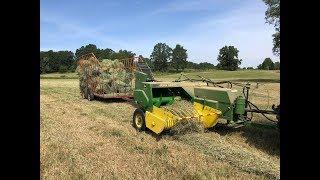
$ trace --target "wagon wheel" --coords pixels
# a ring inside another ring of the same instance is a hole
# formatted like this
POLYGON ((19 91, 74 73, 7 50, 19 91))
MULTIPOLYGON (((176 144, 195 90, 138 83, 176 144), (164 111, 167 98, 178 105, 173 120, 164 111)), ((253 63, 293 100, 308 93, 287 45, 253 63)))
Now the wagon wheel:
POLYGON ((140 109, 136 109, 134 112, 133 117, 133 126, 139 131, 144 131, 146 129, 145 120, 145 115, 144 111, 140 109))
POLYGON ((88 87, 87 90, 87 99, 90 101, 94 100, 94 95, 90 89, 88 87))
POLYGON ((85 99, 86 99, 85 94, 82 90, 80 93, 82 98, 85 99))
POLYGON ((88 95, 87 90, 87 88, 81 88, 81 90, 80 95, 81 93, 82 98, 87 99, 88 95))

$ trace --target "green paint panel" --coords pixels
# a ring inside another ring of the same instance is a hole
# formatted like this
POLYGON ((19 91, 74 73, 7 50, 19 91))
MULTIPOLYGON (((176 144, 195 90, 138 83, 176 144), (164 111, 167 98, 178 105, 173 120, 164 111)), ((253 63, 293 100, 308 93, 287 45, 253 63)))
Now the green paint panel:
POLYGON ((205 99, 201 98, 194 98, 194 102, 200 103, 207 106, 214 108, 219 109, 219 102, 214 100, 205 99))
POLYGON ((215 88, 211 88, 205 87, 204 88, 200 87, 201 88, 196 88, 194 89, 195 97, 194 99, 199 102, 203 101, 204 98, 206 103, 211 107, 215 107, 222 112, 222 118, 226 119, 229 122, 233 121, 234 115, 233 117, 234 111, 233 103, 229 100, 233 98, 229 96, 231 95, 231 93, 230 89, 215 88), (214 102, 219 102, 217 103, 212 103, 214 102))
POLYGON ((156 98, 152 98, 153 105, 157 107, 160 107, 162 105, 172 104, 174 100, 174 98, 172 97, 160 97, 156 98))
POLYGON ((147 81, 148 77, 148 75, 142 72, 136 72, 135 77, 136 75, 135 85, 134 98, 140 106, 142 106, 145 110, 149 110, 153 107, 152 96, 151 86, 152 85, 144 83, 147 81), (146 100, 147 99, 149 100, 146 100))
POLYGON ((149 103, 149 99, 145 92, 142 90, 134 90, 134 98, 137 102, 140 105, 145 108, 147 108, 149 103))
POLYGON ((200 98, 206 99, 213 100, 224 103, 231 103, 229 97, 227 90, 220 88, 221 89, 205 88, 194 88, 194 93, 195 97, 200 98))
POLYGON ((135 77, 135 89, 143 89, 143 85, 145 85, 142 83, 147 81, 147 74, 146 74, 142 72, 136 72, 135 77))
POLYGON ((245 112, 245 98, 244 98, 241 96, 240 96, 236 99, 235 108, 235 113, 238 114, 244 114, 245 112))

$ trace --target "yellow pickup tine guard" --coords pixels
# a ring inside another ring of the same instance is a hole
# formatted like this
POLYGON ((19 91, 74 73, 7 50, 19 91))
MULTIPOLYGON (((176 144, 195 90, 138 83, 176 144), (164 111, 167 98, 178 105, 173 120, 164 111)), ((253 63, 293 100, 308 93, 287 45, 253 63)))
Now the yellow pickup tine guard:
POLYGON ((218 122, 218 118, 220 114, 221 116, 221 111, 218 110, 211 107, 200 104, 201 103, 194 102, 193 105, 194 108, 193 117, 180 117, 176 115, 173 114, 167 110, 153 106, 152 111, 146 111, 145 115, 145 119, 146 127, 151 130, 157 134, 161 133, 162 131, 170 128, 174 126, 178 121, 183 120, 187 120, 193 118, 197 119, 201 122, 202 122, 205 128, 209 128, 214 126, 218 122))

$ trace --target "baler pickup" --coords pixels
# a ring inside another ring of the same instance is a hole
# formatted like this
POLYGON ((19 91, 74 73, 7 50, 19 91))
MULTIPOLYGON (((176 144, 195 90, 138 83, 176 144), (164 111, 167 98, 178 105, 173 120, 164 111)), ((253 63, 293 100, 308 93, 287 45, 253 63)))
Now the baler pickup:
POLYGON ((158 134, 162 132, 164 130, 172 128, 178 121, 189 120, 197 120, 203 123, 204 127, 207 128, 213 127, 218 121, 218 118, 220 114, 221 116, 221 111, 215 109, 208 106, 205 106, 199 103, 195 102, 193 104, 194 109, 192 114, 190 113, 179 113, 179 111, 170 111, 165 108, 161 108, 154 106, 153 107, 151 111, 146 111, 145 119, 146 127, 154 132, 158 134), (187 114, 188 116, 183 116, 187 114))

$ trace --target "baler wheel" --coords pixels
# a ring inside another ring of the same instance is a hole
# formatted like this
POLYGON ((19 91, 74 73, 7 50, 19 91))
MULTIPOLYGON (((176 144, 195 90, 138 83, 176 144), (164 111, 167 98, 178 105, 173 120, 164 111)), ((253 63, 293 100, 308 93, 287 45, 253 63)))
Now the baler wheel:
POLYGON ((145 115, 144 111, 140 109, 136 109, 134 112, 133 117, 133 126, 139 131, 144 131, 146 128, 145 119, 145 115))

